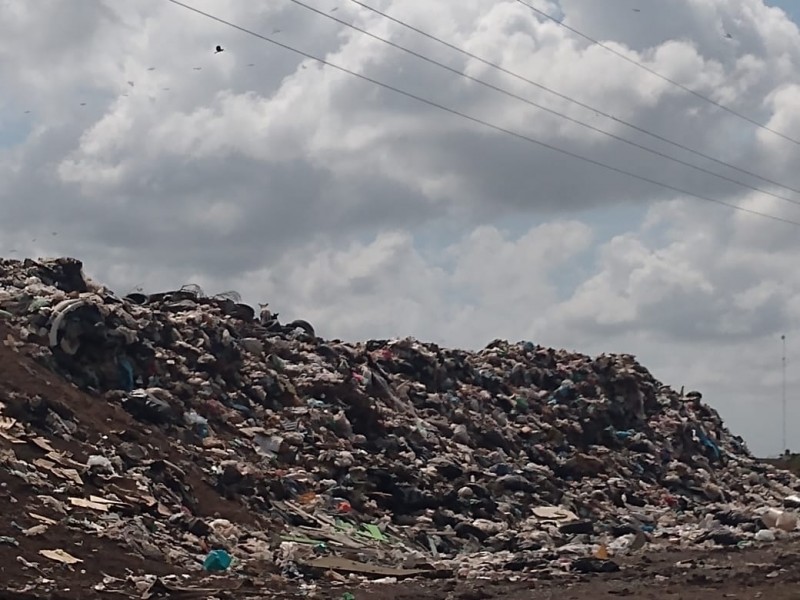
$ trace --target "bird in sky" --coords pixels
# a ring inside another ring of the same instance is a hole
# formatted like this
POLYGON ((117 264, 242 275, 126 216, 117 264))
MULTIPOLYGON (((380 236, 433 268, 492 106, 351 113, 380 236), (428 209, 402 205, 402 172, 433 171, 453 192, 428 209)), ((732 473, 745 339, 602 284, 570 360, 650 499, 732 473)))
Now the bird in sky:
POLYGON ((332 13, 337 11, 338 9, 338 7, 334 7, 330 12, 332 13))
POLYGON ((637 8, 633 8, 632 10, 633 12, 637 12, 637 13, 641 12, 641 10, 637 8))
POLYGON ((215 50, 215 54, 223 52, 225 50, 219 45, 217 45, 215 50))
POLYGON ((155 69, 155 67, 151 67, 146 70, 150 71, 154 71, 155 69))
POLYGON ((726 32, 725 31, 724 36, 725 38, 729 39, 733 39, 733 37, 730 33, 726 32))
POLYGON ((195 67, 194 66, 193 70, 199 71, 203 69, 200 67, 195 67))
POLYGON ((129 81, 127 82, 130 87, 134 87, 134 83, 133 81, 129 81))

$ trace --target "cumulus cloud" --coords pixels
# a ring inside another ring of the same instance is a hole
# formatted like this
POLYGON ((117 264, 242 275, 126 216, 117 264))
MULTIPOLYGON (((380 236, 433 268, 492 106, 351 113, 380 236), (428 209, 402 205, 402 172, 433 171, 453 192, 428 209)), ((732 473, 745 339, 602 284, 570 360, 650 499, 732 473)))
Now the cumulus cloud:
MULTIPOLYGON (((0 256, 72 255, 82 258, 90 274, 124 292, 140 286, 154 291, 196 281, 211 293, 237 288, 249 302, 265 301, 287 318, 309 318, 326 337, 357 338, 412 335, 450 345, 476 348, 495 338, 526 339, 590 352, 619 351, 635 353, 664 381, 699 388, 759 452, 775 452, 780 420, 780 334, 792 341, 800 329, 800 277, 794 273, 800 251, 796 227, 734 211, 590 165, 404 97, 163 1, 46 0, 40 3, 0 2, 0 200, 0 256)), ((632 131, 622 120, 798 190, 797 145, 735 117, 610 53, 516 2, 371 0, 365 3, 523 76, 620 119, 608 119, 428 40, 348 1, 304 0, 325 13, 337 6, 335 16, 548 108, 713 171, 762 187, 766 183, 632 131)), ((798 140, 797 100, 800 85, 800 31, 784 12, 757 0, 684 0, 666 3, 525 0, 631 59, 798 140)), ((511 131, 690 192, 800 222, 800 207, 665 161, 436 67, 284 0, 272 3, 191 1, 187 3, 348 69, 511 131)), ((770 186, 773 192, 800 201, 800 194, 770 186)), ((790 369, 790 391, 799 382, 790 369)))

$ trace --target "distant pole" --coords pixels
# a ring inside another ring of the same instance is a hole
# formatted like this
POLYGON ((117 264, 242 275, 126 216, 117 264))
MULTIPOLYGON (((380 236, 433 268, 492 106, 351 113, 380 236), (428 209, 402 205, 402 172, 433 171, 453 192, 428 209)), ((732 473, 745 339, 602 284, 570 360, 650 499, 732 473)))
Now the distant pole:
POLYGON ((782 345, 782 432, 783 454, 788 450, 787 441, 787 410, 786 387, 786 335, 781 335, 782 345))

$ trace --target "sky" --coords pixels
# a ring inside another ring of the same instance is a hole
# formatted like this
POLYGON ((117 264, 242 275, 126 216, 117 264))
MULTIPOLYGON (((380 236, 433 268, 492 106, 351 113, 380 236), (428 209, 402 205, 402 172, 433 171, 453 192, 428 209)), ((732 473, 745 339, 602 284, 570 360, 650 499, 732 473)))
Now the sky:
POLYGON ((800 19, 800 5, 796 2, 792 0, 772 0, 766 3, 768 6, 781 8, 796 24, 800 19))
POLYGON ((325 337, 353 340, 410 336, 448 346, 477 349, 500 337, 589 353, 632 353, 665 384, 699 390, 759 455, 782 450, 782 334, 787 336, 788 446, 800 449, 800 336, 800 35, 797 3, 754 0, 525 0, 615 51, 600 47, 515 0, 314 0, 269 2, 188 0, 184 3, 306 54, 300 54, 165 0, 125 3, 103 0, 0 0, 0 257, 74 256, 83 260, 87 274, 122 294, 138 289, 153 293, 195 282, 210 295, 236 289, 248 303, 267 302, 284 319, 305 318, 325 337), (484 60, 448 48, 365 7, 371 7, 484 60), (332 17, 415 52, 417 57, 335 21, 332 17))

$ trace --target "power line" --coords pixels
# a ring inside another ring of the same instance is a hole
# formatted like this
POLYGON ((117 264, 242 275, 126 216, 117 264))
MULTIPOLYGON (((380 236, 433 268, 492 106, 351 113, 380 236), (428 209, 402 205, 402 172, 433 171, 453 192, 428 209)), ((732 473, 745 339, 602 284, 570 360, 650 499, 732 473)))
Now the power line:
POLYGON ((321 16, 341 24, 374 39, 478 84, 539 109, 633 147, 695 170, 746 188, 800 206, 800 200, 796 200, 712 171, 627 139, 555 110, 544 106, 536 102, 447 65, 413 50, 370 32, 362 28, 311 6, 299 0, 288 0, 291 2, 321 16))
POLYGON ((730 108, 684 85, 627 56, 611 47, 568 25, 554 17, 522 0, 515 1, 592 43, 601 47, 615 55, 634 65, 698 98, 703 100, 722 110, 795 144, 800 145, 800 141, 793 138, 730 108))
POLYGON ((456 45, 442 39, 419 28, 394 17, 378 9, 357 0, 349 0, 352 2, 383 17, 388 20, 447 47, 461 54, 551 94, 557 97, 619 123, 636 131, 718 164, 768 183, 800 194, 800 188, 794 188, 724 161, 636 125, 553 89, 545 85, 519 74, 456 45))
POLYGON ((446 106, 362 74, 276 40, 186 4, 178 0, 166 0, 166 1, 257 38, 355 77, 419 102, 457 116, 496 131, 593 165, 687 196, 728 207, 746 213, 800 227, 800 221, 795 221, 733 204, 722 200, 701 195, 634 173, 541 141, 529 136, 502 127, 446 106))

